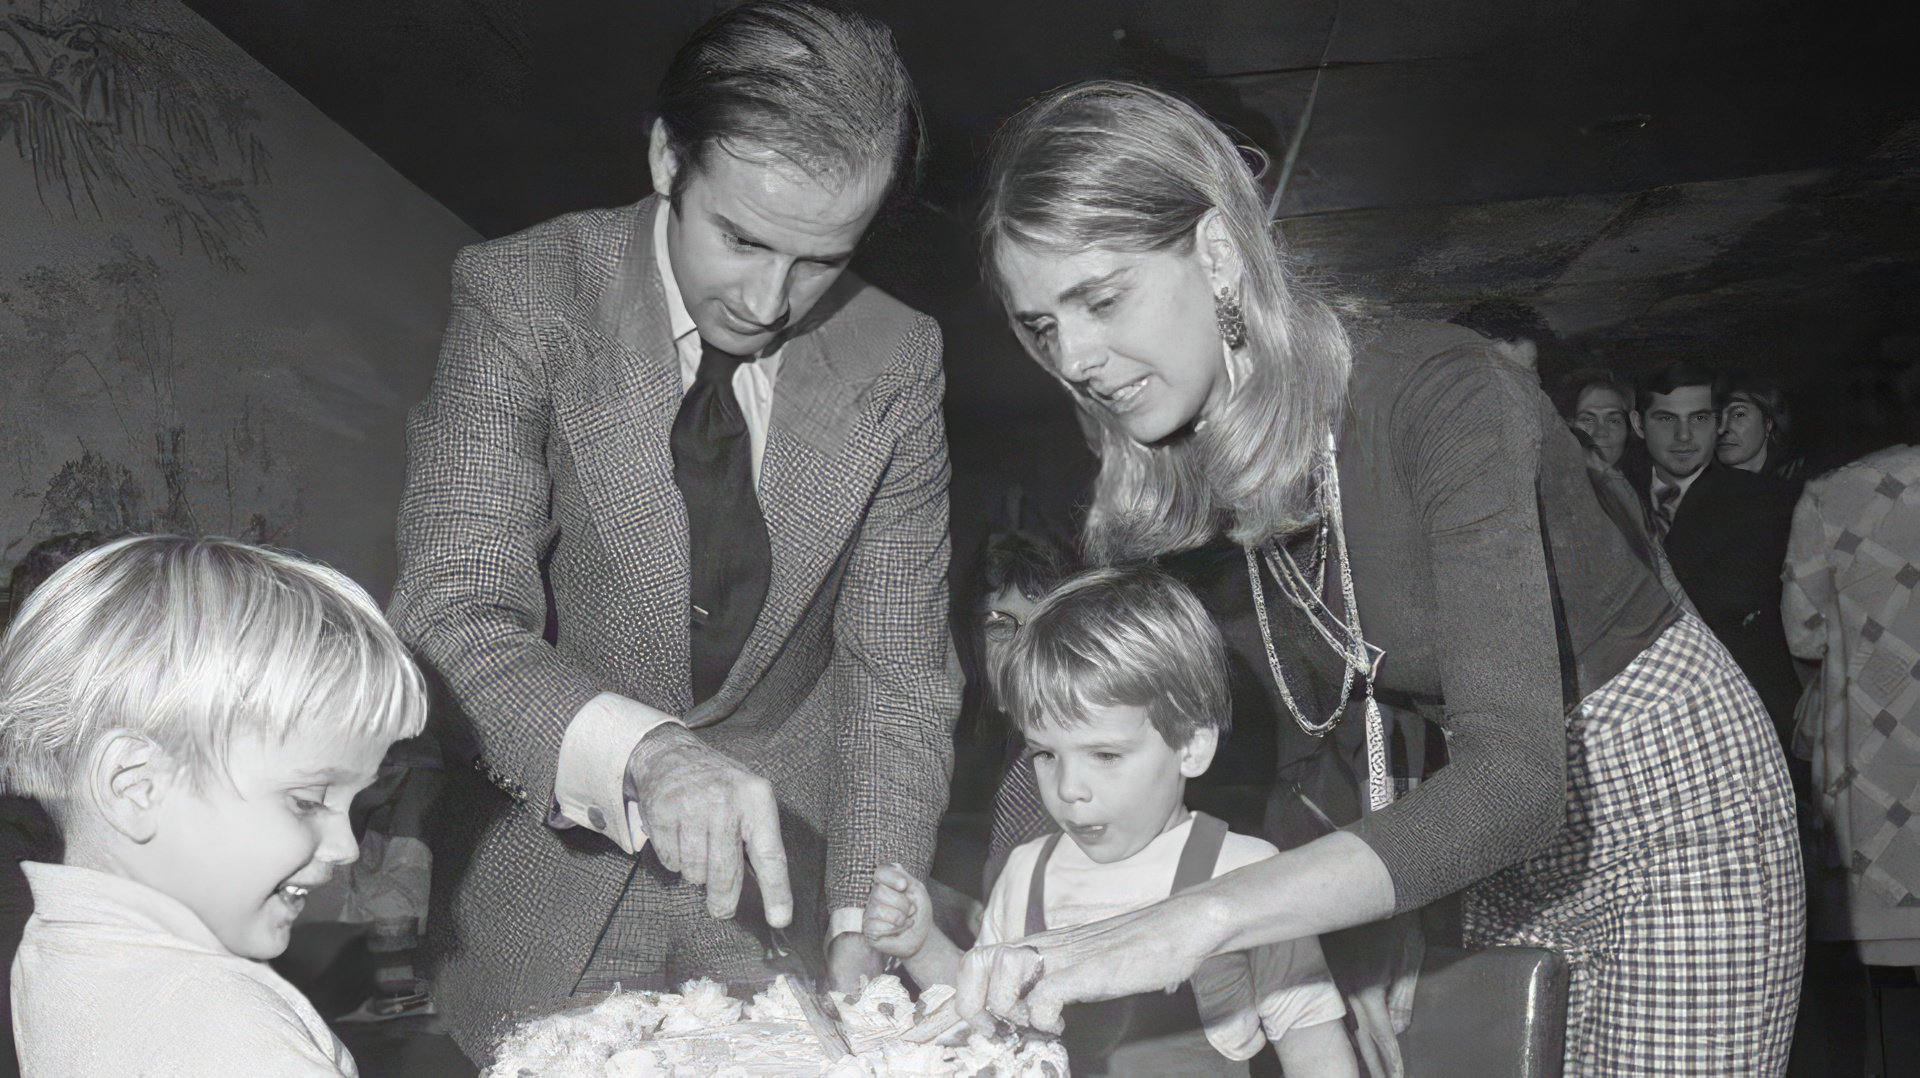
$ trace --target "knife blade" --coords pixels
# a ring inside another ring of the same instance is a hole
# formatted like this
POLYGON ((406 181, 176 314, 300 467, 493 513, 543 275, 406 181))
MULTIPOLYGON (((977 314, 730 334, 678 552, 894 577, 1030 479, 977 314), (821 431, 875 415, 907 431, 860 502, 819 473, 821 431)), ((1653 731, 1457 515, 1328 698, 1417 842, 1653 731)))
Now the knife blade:
POLYGON ((786 979, 795 1001, 829 1058, 834 1061, 853 1054, 849 1043, 834 1017, 838 1009, 820 989, 824 979, 802 951, 791 944, 783 928, 772 925, 766 916, 757 880, 750 865, 745 867, 741 898, 736 910, 736 920, 754 934, 763 947, 763 965, 771 972, 786 979))

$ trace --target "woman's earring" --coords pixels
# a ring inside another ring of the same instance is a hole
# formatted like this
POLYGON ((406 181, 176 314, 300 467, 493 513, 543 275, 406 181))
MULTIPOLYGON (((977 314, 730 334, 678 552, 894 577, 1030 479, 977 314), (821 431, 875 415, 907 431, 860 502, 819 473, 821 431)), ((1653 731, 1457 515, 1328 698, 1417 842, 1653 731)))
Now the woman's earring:
POLYGON ((1240 348, 1245 344, 1247 336, 1243 310, 1237 297, 1229 287, 1223 285, 1215 295, 1215 313, 1221 339, 1229 351, 1240 348))
MULTIPOLYGON (((1230 397, 1238 391, 1238 363, 1235 352, 1246 343, 1247 333, 1242 306, 1230 287, 1222 285, 1214 296, 1216 320, 1223 347, 1223 359, 1230 397)), ((1197 432, 1206 430, 1209 422, 1204 415, 1194 422, 1193 429, 1197 432)))

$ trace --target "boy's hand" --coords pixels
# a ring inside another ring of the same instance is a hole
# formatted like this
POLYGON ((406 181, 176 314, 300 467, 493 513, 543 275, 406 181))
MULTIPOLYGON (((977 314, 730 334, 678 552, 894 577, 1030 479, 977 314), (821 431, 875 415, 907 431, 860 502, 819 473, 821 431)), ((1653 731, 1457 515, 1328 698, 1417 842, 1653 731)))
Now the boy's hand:
POLYGON ((926 886, 897 863, 889 863, 876 869, 869 901, 864 912, 863 936, 877 951, 903 961, 914 958, 927 944, 932 923, 932 904, 926 886))

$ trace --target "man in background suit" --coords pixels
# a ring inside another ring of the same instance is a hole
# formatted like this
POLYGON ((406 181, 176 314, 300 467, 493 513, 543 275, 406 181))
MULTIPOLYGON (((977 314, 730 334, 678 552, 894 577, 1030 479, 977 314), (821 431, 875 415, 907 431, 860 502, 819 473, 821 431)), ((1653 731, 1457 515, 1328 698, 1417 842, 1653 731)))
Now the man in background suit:
POLYGON ((489 780, 448 801, 440 862, 434 911, 435 995, 464 1050, 483 1062, 518 1012, 614 985, 661 989, 693 975, 762 980, 768 926, 796 926, 792 942, 843 987, 882 967, 858 930, 874 867, 892 861, 925 875, 946 796, 958 687, 947 628, 948 509, 937 325, 843 271, 890 189, 923 153, 915 94, 884 26, 846 10, 790 0, 755 0, 714 17, 679 51, 663 81, 648 157, 657 195, 625 209, 574 214, 462 252, 454 267, 454 308, 431 393, 409 418, 409 475, 399 522, 400 576, 390 617, 446 684, 469 729, 460 756, 489 780), (542 638, 550 601, 558 632, 542 638))
POLYGON ((1627 476, 1639 490, 1674 573, 1701 616, 1753 684, 1787 745, 1800 688, 1780 619, 1782 576, 1792 505, 1784 501, 1776 484, 1759 475, 1721 466, 1715 459, 1720 423, 1713 396, 1714 373, 1680 361, 1657 372, 1640 384, 1630 422, 1647 458, 1626 468, 1627 476))

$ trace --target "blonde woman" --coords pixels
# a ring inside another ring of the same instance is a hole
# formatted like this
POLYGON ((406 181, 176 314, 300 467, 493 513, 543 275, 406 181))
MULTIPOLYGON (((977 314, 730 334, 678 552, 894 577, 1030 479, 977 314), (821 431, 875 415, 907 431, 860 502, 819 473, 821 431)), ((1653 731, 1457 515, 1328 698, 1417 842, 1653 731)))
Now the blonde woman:
POLYGON ((1274 720, 1317 736, 1339 723, 1378 725, 1375 699, 1416 708, 1448 730, 1450 763, 1396 803, 1376 736, 1369 747, 1368 814, 1357 823, 1132 914, 973 953, 962 976, 962 1008, 1052 1028, 1062 1005, 1180 983, 1207 957, 1379 920, 1465 888, 1470 942, 1543 944, 1567 953, 1574 971, 1567 1046, 1567 1074, 1761 1075, 1784 1069, 1798 994, 1804 904, 1788 779, 1766 715, 1740 671, 1696 619, 1680 613, 1596 504, 1578 446, 1531 379, 1462 327, 1385 322, 1348 327, 1291 281, 1253 170, 1230 138, 1186 101, 1134 84, 1097 81, 1053 93, 1011 120, 996 141, 981 227, 985 268, 1029 353, 1064 384, 1097 430, 1102 466, 1084 539, 1102 561, 1163 557, 1225 537, 1244 548, 1249 619, 1213 610, 1222 625, 1253 623, 1282 707, 1274 720), (1325 708, 1300 689, 1308 666, 1345 669, 1345 689, 1325 708), (1299 615, 1310 632, 1276 632, 1282 611, 1299 615))

